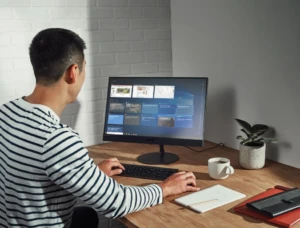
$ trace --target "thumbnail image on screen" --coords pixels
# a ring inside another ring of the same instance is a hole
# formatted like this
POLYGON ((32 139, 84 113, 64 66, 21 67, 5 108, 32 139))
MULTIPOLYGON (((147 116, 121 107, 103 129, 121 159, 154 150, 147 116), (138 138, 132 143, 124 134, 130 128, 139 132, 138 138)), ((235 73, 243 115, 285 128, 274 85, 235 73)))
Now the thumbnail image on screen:
POLYGON ((118 98, 125 97, 131 97, 132 87, 133 86, 127 85, 113 85, 110 90, 110 97, 120 97, 118 98))
POLYGON ((141 104, 139 103, 130 103, 128 101, 125 105, 125 113, 127 113, 136 114, 141 113, 141 104))

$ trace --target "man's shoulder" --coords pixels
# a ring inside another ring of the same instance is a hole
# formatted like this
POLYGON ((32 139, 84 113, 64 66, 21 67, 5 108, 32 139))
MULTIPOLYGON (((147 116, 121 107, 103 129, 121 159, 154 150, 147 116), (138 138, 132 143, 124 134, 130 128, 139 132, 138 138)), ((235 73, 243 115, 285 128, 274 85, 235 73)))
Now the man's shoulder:
POLYGON ((45 142, 43 146, 44 148, 44 152, 45 156, 51 156, 48 154, 52 154, 57 152, 58 151, 65 151, 65 152, 76 149, 80 148, 84 148, 83 142, 78 133, 68 126, 64 124, 59 124, 54 126, 50 129, 50 133, 47 136, 45 142))
POLYGON ((49 140, 59 141, 68 138, 75 138, 80 139, 79 134, 74 130, 72 128, 65 124, 59 123, 60 124, 53 125, 47 130, 49 130, 48 139, 49 140))
POLYGON ((1 104, 0 105, 0 110, 4 110, 7 106, 9 106, 13 105, 13 102, 17 101, 17 99, 13 99, 15 100, 8 101, 1 104))
POLYGON ((10 126, 20 129, 24 130, 29 133, 33 135, 38 135, 42 139, 46 139, 50 137, 54 134, 66 133, 73 136, 78 136, 78 133, 71 128, 67 125, 60 123, 60 119, 52 110, 45 106, 41 105, 33 105, 26 102, 19 98, 6 103, 0 106, 0 114, 1 120, 5 121, 10 126))

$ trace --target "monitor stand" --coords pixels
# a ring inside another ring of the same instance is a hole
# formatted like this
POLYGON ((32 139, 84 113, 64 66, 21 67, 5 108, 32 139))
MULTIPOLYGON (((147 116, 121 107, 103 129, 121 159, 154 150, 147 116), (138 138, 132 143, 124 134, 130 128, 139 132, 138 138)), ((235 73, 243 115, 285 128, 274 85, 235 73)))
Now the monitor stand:
POLYGON ((165 152, 164 147, 164 145, 160 145, 160 152, 156 152, 148 153, 141 155, 137 158, 138 161, 145 164, 167 164, 175 162, 180 159, 179 158, 176 154, 165 152))

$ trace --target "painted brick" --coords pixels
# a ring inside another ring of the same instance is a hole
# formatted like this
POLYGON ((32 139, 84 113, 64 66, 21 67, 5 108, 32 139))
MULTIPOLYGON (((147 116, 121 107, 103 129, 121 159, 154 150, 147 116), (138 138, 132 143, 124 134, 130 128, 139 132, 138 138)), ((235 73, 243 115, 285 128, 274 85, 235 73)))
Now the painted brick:
POLYGON ((155 19, 131 19, 130 22, 130 28, 136 29, 140 29, 155 28, 157 27, 157 20, 155 19))
POLYGON ((172 77, 173 75, 173 73, 171 72, 158 72, 154 73, 147 73, 143 76, 150 77, 172 77))
POLYGON ((86 43, 87 48, 84 52, 86 53, 84 54, 92 54, 99 53, 99 47, 98 43, 86 43))
POLYGON ((129 0, 129 5, 132 6, 157 6, 157 0, 129 0))
POLYGON ((101 89, 102 95, 102 97, 105 101, 107 97, 107 91, 109 90, 105 89, 101 89))
POLYGON ((83 124, 83 125, 80 123, 75 122, 73 127, 76 132, 80 135, 82 140, 85 141, 88 136, 92 136, 95 135, 96 131, 95 129, 97 125, 96 124, 92 124, 86 125, 88 124, 83 124))
POLYGON ((77 100, 82 101, 82 102, 94 100, 98 100, 102 99, 102 91, 98 89, 90 90, 83 90, 83 87, 79 94, 77 98, 77 100))
POLYGON ((161 40, 163 41, 159 41, 159 50, 171 50, 172 48, 172 44, 171 40, 161 40))
POLYGON ((100 77, 101 75, 101 71, 100 67, 98 67, 86 66, 86 78, 93 77, 100 77))
POLYGON ((0 0, 0 6, 29 6, 30 4, 30 0, 0 0))
POLYGON ((62 123, 71 127, 72 125, 72 118, 71 120, 72 116, 70 115, 67 115, 60 117, 60 123, 62 123))
POLYGON ((158 42, 153 40, 148 40, 150 41, 134 41, 130 43, 131 52, 132 51, 154 51, 158 49, 158 42))
POLYGON ((148 51, 145 56, 146 62, 154 62, 167 61, 171 61, 172 58, 171 51, 148 51))
POLYGON ((142 17, 143 13, 142 12, 142 8, 135 7, 133 8, 115 8, 114 11, 114 16, 117 18, 138 18, 142 17))
POLYGON ((147 7, 143 9, 143 14, 145 18, 170 18, 170 8, 159 8, 151 7, 147 7))
POLYGON ((87 61, 87 65, 92 66, 98 66, 110 64, 114 64, 115 62, 115 55, 111 54, 99 54, 91 56, 86 56, 87 61))
POLYGON ((111 8, 83 8, 81 9, 82 13, 82 18, 112 18, 113 16, 113 9, 111 8))
POLYGON ((81 9, 79 8, 73 8, 69 7, 64 9, 63 8, 59 9, 61 8, 55 9, 57 8, 52 8, 50 11, 50 17, 54 19, 73 19, 80 18, 81 16, 81 9))
POLYGON ((6 97, 10 97, 15 95, 14 87, 12 84, 11 86, 5 85, 0 85, 0 92, 1 90, 0 97, 1 99, 6 97))
POLYGON ((1 32, 12 31, 30 31, 31 29, 31 23, 28 21, 20 20, 16 21, 10 20, 0 20, 0 30, 1 32))
POLYGON ((87 113, 83 114, 75 115, 71 117, 73 123, 76 122, 80 123, 81 124, 86 124, 101 123, 101 120, 103 120, 103 112, 98 112, 94 113, 87 113))
POLYGON ((151 39, 149 40, 158 39, 169 39, 167 40, 171 39, 171 31, 169 30, 146 30, 145 33, 145 38, 146 40, 151 39))
POLYGON ((98 0, 97 2, 98 6, 110 6, 121 7, 128 6, 128 0, 98 0))
POLYGON ((100 19, 100 29, 120 29, 127 28, 129 27, 129 23, 128 19, 100 19))
POLYGON ((86 42, 91 42, 108 41, 112 41, 114 38, 114 32, 112 31, 106 30, 103 30, 99 31, 85 32, 81 34, 81 38, 86 42))
POLYGON ((97 135, 99 134, 103 134, 103 123, 99 123, 85 124, 77 123, 76 121, 74 128, 74 130, 78 132, 80 136, 85 136, 83 137, 85 138, 81 137, 82 139, 86 139, 86 137, 91 136, 97 135))
POLYGON ((162 18, 158 20, 158 28, 169 29, 171 28, 171 22, 170 18, 162 18))
POLYGON ((122 52, 127 52, 131 49, 130 48, 129 42, 101 42, 100 45, 100 51, 103 52, 109 52, 113 53, 122 52))
POLYGON ((27 70, 32 69, 32 67, 29 57, 28 58, 24 58, 16 59, 13 60, 14 69, 19 70, 27 70))
POLYGON ((83 85, 82 90, 88 90, 98 88, 108 87, 107 86, 108 83, 107 78, 103 77, 97 77, 93 78, 93 77, 91 78, 86 78, 86 79, 83 85))
POLYGON ((141 63, 145 61, 144 52, 132 52, 128 53, 120 53, 116 55, 116 62, 119 63, 141 63))
POLYGON ((101 69, 101 74, 103 77, 116 76, 122 75, 126 75, 131 73, 130 65, 128 64, 119 64, 121 65, 104 66, 101 69))
POLYGON ((46 0, 31 0, 31 6, 37 7, 41 7, 50 6, 55 7, 64 6, 65 4, 65 2, 61 0, 50 0, 52 1, 46 0))
POLYGON ((4 59, 0 59, 0 69, 1 71, 8 70, 12 70, 13 68, 13 62, 12 60, 4 59))
POLYGON ((67 20, 60 19, 62 20, 33 20, 32 23, 32 27, 35 32, 36 33, 32 34, 32 38, 38 31, 48 28, 58 28, 58 27, 62 28, 66 28, 67 26, 67 20))
POLYGON ((2 8, 2 10, 0 7, 0 19, 12 19, 13 17, 13 11, 10 9, 6 8, 2 8))
POLYGON ((89 20, 80 19, 76 20, 68 20, 67 23, 68 28, 72 30, 75 29, 92 30, 97 30, 98 28, 98 21, 96 20, 89 20))
POLYGON ((158 6, 161 7, 170 7, 170 0, 158 0, 158 6))
POLYGON ((115 38, 117 41, 128 40, 133 40, 131 41, 139 40, 143 40, 144 38, 144 31, 142 30, 127 30, 123 29, 125 30, 116 30, 115 34, 115 38))
POLYGON ((18 97, 12 96, 7 96, 9 97, 1 98, 0 99, 0 105, 10 102, 10 101, 15 99, 18 97))
POLYGON ((168 62, 159 63, 159 72, 172 72, 172 61, 168 62))
POLYGON ((6 45, 10 44, 10 36, 7 34, 1 34, 0 32, 0 47, 2 45, 6 45))
POLYGON ((85 1, 81 0, 66 0, 67 7, 68 6, 74 7, 79 6, 96 6, 96 0, 83 0, 85 1))
POLYGON ((34 74, 32 69, 30 70, 12 70, 12 60, 7 60, 9 61, 10 69, 9 69, 6 71, 1 68, 1 64, 0 67, 0 84, 15 84, 13 85, 22 84, 35 84, 35 79, 34 74))
MULTIPOLYGON (((100 135, 94 135, 85 137, 83 138, 82 136, 82 140, 85 146, 89 146, 97 144, 100 144, 95 142, 103 142, 103 134, 100 135)), ((99 224, 98 228, 99 228, 106 227, 101 225, 104 225, 99 222, 99 224)), ((109 228, 108 226, 105 228, 109 228)), ((126 228, 125 226, 124 228, 126 228)))
MULTIPOLYGON (((11 85, 13 84, 15 80, 14 81, 15 77, 10 77, 9 73, 6 72, 10 72, 12 71, 7 71, 3 69, 0 68, 0 82, 0 86, 11 85)), ((1 67, 1 61, 0 63, 0 67, 1 67)))
POLYGON ((70 115, 75 114, 77 115, 81 107, 80 103, 76 101, 76 102, 71 103, 67 105, 62 114, 62 116, 66 115, 70 115))
POLYGON ((28 47, 24 46, 0 46, 0 58, 5 58, 22 57, 29 57, 28 51, 28 47))
POLYGON ((158 69, 159 67, 157 63, 143 63, 139 64, 132 64, 132 72, 133 74, 146 73, 150 73, 154 72, 152 73, 158 72, 158 69))
MULTIPOLYGON (((94 112, 92 113, 98 112, 105 111, 106 107, 106 100, 101 100, 97 101, 89 101, 82 103, 81 107, 82 113, 89 113, 94 112)), ((79 112, 75 113, 73 114, 79 114, 77 113, 79 112)))
POLYGON ((35 85, 34 83, 32 84, 21 84, 23 85, 19 84, 15 85, 14 84, 15 96, 19 98, 27 95, 31 94, 34 89, 35 85))
POLYGON ((30 44, 35 34, 36 33, 28 32, 12 32, 10 33, 11 35, 11 41, 13 45, 22 45, 20 44, 28 45, 30 44))
POLYGON ((31 9, 27 8, 25 9, 15 9, 14 12, 14 18, 19 19, 31 19, 40 20, 44 20, 49 18, 49 10, 46 8, 37 8, 31 9))

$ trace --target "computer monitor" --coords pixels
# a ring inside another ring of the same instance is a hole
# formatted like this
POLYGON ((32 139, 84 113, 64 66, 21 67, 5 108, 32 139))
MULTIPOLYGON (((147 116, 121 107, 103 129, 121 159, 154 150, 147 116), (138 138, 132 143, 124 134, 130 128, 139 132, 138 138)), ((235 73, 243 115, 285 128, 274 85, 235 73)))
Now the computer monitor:
POLYGON ((180 158, 176 155, 171 153, 164 152, 164 145, 203 146, 204 140, 204 118, 206 102, 208 78, 174 77, 110 77, 108 82, 107 101, 105 117, 103 140, 111 141, 157 144, 161 147, 159 152, 147 153, 142 155, 137 158, 139 162, 147 164, 166 164, 174 162, 180 158))

